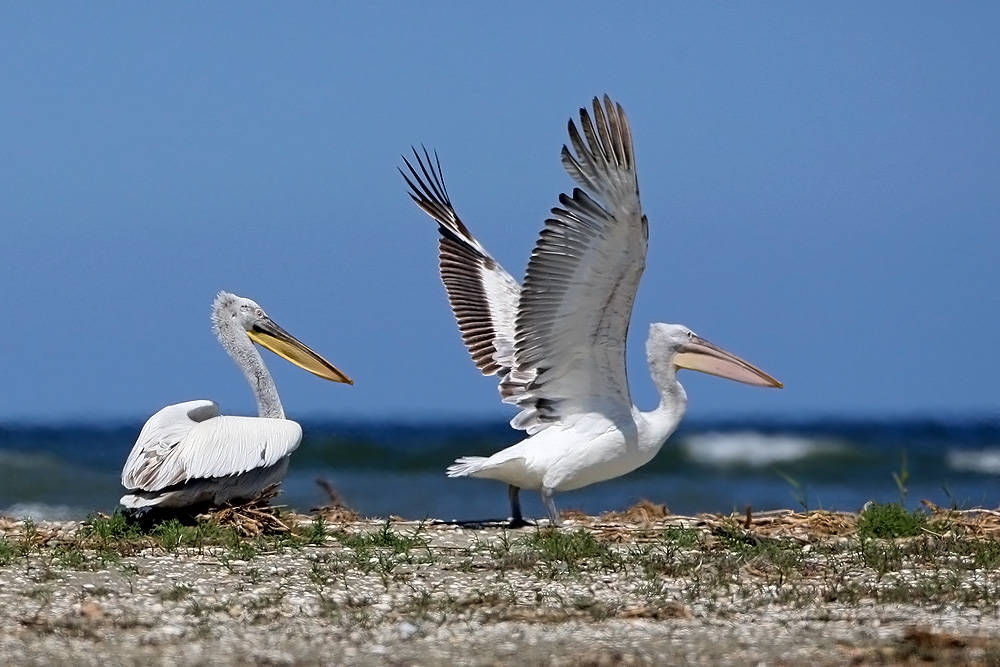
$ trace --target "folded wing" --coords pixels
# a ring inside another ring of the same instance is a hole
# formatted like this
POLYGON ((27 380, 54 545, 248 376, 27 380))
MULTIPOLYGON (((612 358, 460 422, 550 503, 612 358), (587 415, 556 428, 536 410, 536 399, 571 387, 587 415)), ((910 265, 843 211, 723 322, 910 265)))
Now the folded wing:
POLYGON ((254 417, 218 416, 218 405, 211 401, 199 400, 168 406, 151 417, 144 426, 123 469, 122 483, 127 489, 152 492, 192 480, 226 477, 273 465, 294 451, 301 442, 302 429, 295 421, 254 417))

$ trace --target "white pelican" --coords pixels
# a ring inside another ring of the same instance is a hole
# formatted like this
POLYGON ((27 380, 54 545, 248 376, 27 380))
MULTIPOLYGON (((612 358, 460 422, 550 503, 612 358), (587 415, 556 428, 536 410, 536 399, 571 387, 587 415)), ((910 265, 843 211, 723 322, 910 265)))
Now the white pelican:
POLYGON ((210 400, 194 400, 165 407, 150 418, 143 427, 123 469, 121 482, 129 492, 119 500, 122 505, 132 508, 152 506, 177 508, 206 503, 214 505, 255 499, 267 487, 282 480, 286 473, 290 454, 300 445, 302 430, 298 423, 286 419, 274 382, 253 342, 257 343, 311 373, 330 381, 353 384, 352 380, 316 353, 275 324, 254 301, 221 291, 214 301, 212 317, 214 330, 221 344, 243 371, 256 395, 259 417, 220 416, 218 405, 210 400))
POLYGON ((579 186, 570 195, 560 194, 561 208, 553 208, 531 256, 522 287, 471 234, 452 208, 439 167, 424 150, 426 161, 414 150, 419 172, 404 157, 410 176, 401 170, 416 204, 438 223, 440 273, 466 346, 483 375, 498 374, 502 399, 521 408, 510 424, 528 434, 526 439, 489 457, 461 457, 446 471, 450 477, 474 476, 508 482, 513 525, 524 525, 519 502, 519 488, 540 490, 551 524, 560 523, 552 495, 623 475, 649 462, 682 420, 688 398, 675 373, 679 368, 691 369, 758 386, 782 387, 773 377, 703 339, 684 326, 652 323, 646 347, 651 376, 661 396, 657 408, 643 413, 631 403, 625 361, 627 330, 647 251, 648 223, 641 210, 630 129, 622 108, 605 96, 603 108, 597 97, 593 102, 594 123, 586 109, 580 109, 581 136, 571 119, 568 128, 575 157, 564 144, 561 162, 579 186))

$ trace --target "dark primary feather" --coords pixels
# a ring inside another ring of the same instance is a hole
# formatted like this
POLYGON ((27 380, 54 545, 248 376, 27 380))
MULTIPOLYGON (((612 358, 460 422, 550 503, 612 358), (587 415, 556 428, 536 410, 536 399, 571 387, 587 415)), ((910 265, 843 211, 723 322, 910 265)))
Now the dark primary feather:
POLYGON ((519 291, 518 285, 471 234, 456 214, 447 194, 436 153, 433 163, 425 148, 423 159, 414 148, 414 157, 420 172, 404 157, 404 161, 413 179, 399 169, 410 189, 410 196, 417 205, 437 222, 441 238, 439 244, 439 263, 441 276, 464 342, 477 368, 485 375, 506 374, 509 364, 504 363, 505 356, 499 353, 497 341, 513 335, 512 319, 519 291), (489 291, 487 283, 490 279, 506 288, 509 295, 497 290, 489 291), (510 299, 505 303, 497 300, 510 299))
POLYGON ((442 235, 454 237, 460 242, 467 240, 475 242, 468 230, 455 213, 447 193, 438 157, 435 152, 436 170, 432 164, 429 153, 424 149, 426 164, 414 147, 413 151, 416 162, 423 175, 423 179, 404 155, 403 160, 413 177, 412 181, 401 168, 399 170, 410 189, 410 197, 418 206, 439 223, 439 230, 442 235))

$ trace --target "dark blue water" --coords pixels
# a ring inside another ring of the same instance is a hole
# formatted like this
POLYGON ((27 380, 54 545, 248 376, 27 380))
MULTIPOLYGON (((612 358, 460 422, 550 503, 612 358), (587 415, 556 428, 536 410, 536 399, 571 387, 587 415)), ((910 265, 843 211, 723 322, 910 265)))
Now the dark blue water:
MULTIPOLYGON (((902 493, 892 475, 905 476, 906 501, 911 507, 924 498, 941 506, 1000 506, 1000 420, 827 420, 796 422, 687 421, 649 465, 625 477, 556 496, 558 507, 594 513, 623 509, 642 499, 665 504, 675 513, 728 512, 750 505, 757 510, 792 508, 858 510, 867 500, 899 501, 902 493)), ((367 516, 397 515, 407 518, 482 519, 508 515, 505 485, 489 480, 445 478, 443 469, 460 455, 487 455, 516 442, 520 435, 503 422, 471 424, 304 423, 305 440, 294 455, 280 502, 303 512, 327 502, 317 479, 329 481, 350 506, 367 516)), ((0 426, 0 515, 80 518, 96 511, 111 511, 122 493, 118 475, 142 424, 110 425, 0 426)), ((544 515, 540 500, 531 492, 522 493, 526 515, 544 515)))

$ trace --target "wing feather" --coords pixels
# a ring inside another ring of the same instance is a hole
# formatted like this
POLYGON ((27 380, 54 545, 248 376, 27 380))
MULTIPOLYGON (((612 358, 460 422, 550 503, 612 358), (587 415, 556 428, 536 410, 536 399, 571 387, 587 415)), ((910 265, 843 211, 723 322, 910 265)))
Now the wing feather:
POLYGON ((294 451, 301 441, 302 429, 295 421, 252 417, 218 416, 218 405, 211 401, 199 400, 168 406, 151 417, 144 426, 123 470, 122 483, 128 490, 156 491, 195 479, 226 477, 273 465, 294 451))
POLYGON ((550 424, 589 411, 630 413, 632 408, 625 361, 626 338, 637 287, 645 264, 648 236, 647 222, 641 211, 631 134, 623 109, 605 96, 603 107, 596 97, 593 103, 593 120, 586 109, 580 109, 581 135, 572 119, 568 127, 573 153, 564 145, 562 155, 564 166, 580 187, 560 196, 561 207, 553 208, 532 254, 521 294, 514 338, 514 366, 500 388, 506 400, 522 408, 511 424, 535 434, 550 424))
POLYGON ((438 223, 440 274, 463 339, 475 365, 485 375, 498 374, 502 379, 509 373, 512 362, 516 312, 520 294, 520 285, 472 235, 456 214, 448 196, 437 157, 432 161, 425 148, 423 157, 414 149, 415 166, 404 157, 410 175, 399 169, 410 189, 410 196, 419 207, 438 223))

